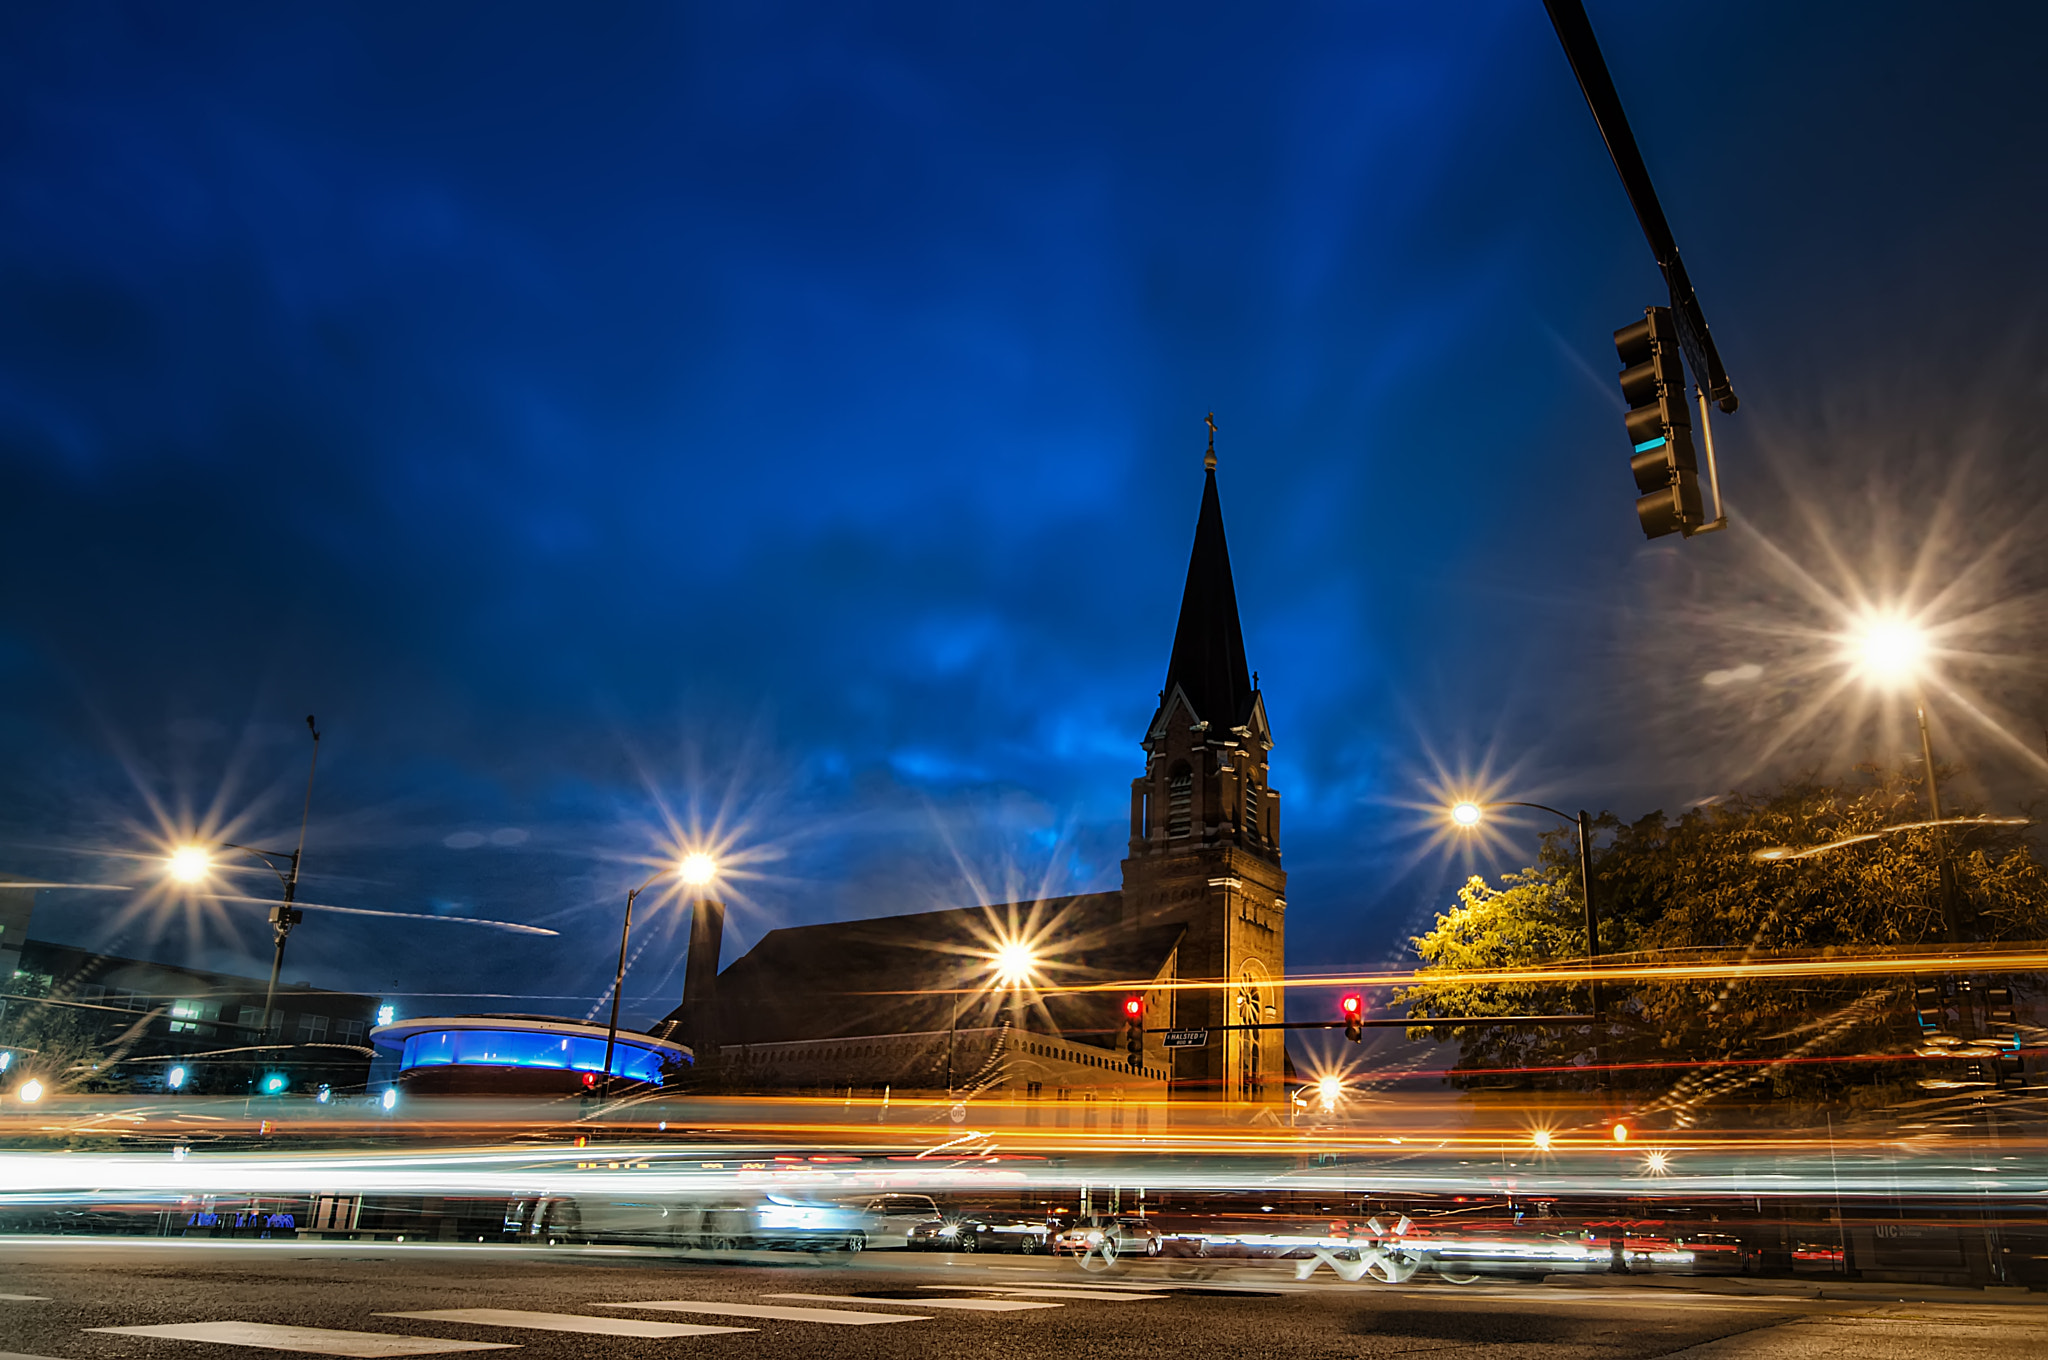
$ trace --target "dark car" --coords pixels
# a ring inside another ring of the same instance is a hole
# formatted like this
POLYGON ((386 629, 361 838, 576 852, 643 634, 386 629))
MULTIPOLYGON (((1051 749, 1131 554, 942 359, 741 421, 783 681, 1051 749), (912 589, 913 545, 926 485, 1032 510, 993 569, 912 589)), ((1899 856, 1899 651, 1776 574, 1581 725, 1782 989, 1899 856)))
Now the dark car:
POLYGON ((947 1251, 989 1251, 1043 1254, 1048 1251, 1052 1230, 1043 1220, 1022 1215, 998 1213, 982 1213, 917 1224, 909 1235, 909 1244, 912 1249, 947 1251))
POLYGON ((1048 1251, 1051 1230, 1043 1219, 1013 1214, 980 1214, 962 1218, 958 1224, 957 1249, 965 1251, 997 1251, 1027 1254, 1043 1254, 1048 1251))

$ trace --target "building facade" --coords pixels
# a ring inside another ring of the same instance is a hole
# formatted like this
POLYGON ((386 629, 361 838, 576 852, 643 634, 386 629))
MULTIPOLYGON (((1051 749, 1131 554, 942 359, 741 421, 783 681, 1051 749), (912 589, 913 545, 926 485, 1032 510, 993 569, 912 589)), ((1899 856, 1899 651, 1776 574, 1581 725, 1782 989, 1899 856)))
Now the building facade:
POLYGON ((105 954, 36 940, 25 940, 8 986, 0 1021, 22 1057, 8 1066, 33 1065, 38 1036, 53 1037, 79 1052, 62 1073, 50 1073, 63 1088, 270 1094, 311 1093, 325 1087, 338 1095, 365 1090, 373 1054, 368 1034, 377 1022, 378 999, 367 995, 331 992, 300 985, 278 987, 267 1034, 262 1026, 266 981, 105 954))

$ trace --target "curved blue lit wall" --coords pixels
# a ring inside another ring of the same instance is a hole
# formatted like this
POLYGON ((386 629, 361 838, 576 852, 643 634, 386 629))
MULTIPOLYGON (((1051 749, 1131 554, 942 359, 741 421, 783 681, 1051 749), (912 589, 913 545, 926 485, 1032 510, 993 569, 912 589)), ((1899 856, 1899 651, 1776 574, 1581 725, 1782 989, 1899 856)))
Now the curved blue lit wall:
MULTIPOLYGON (((421 1032, 405 1039, 399 1066, 401 1072, 417 1067, 465 1065, 554 1069, 603 1072, 605 1041, 602 1037, 569 1036, 533 1030, 453 1029, 421 1032)), ((614 1076, 657 1085, 662 1083, 662 1052, 638 1045, 621 1035, 614 1049, 611 1071, 614 1076)))

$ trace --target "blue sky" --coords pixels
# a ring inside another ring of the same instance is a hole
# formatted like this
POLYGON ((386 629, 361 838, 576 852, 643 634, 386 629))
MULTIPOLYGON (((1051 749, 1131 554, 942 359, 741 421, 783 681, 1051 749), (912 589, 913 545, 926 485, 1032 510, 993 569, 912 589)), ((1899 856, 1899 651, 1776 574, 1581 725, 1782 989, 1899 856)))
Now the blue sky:
MULTIPOLYGON (((1114 886, 1139 737, 1167 658, 1212 409, 1245 630, 1275 724, 1296 968, 1390 960, 1464 873, 1526 855, 1534 830, 1473 860, 1431 844, 1418 803, 1432 777, 1491 769, 1519 796, 1640 814, 1788 768, 1886 754, 1882 725, 1815 746, 1756 739, 1801 702, 1794 679, 1740 698, 1699 680, 1746 663, 1796 561, 1843 580, 1885 576, 1868 524, 1921 543, 1939 505, 2010 531, 1974 579, 1985 599, 2029 599, 2043 406, 2041 12, 1872 6, 1589 6, 1745 405, 1718 429, 1738 531, 1681 545, 1638 536, 1608 337, 1662 290, 1539 3, 1453 6, 639 6, 231 7, 16 6, 0 15, 0 768, 0 841, 12 876, 141 884, 151 835, 214 806, 265 841, 293 833, 308 711, 326 731, 304 895, 314 902, 546 924, 553 939, 436 923, 316 915, 295 937, 286 975, 395 993, 479 992, 579 1013, 606 979, 618 905, 671 813, 724 809, 751 853, 728 950, 774 925, 946 904, 983 892, 1114 886)), ((260 908, 130 910, 141 896, 79 891, 39 897, 37 935, 220 964, 265 947, 260 908)), ((2041 782, 2012 742, 1961 727, 1946 735, 1993 801, 2041 782)), ((673 1000, 673 916, 655 913, 628 1005, 656 1014, 673 1000)), ((2027 736, 2048 691, 2030 660, 1980 688, 2005 732, 2027 736)), ((2005 645, 2032 657, 2040 616, 2023 610, 2005 645)))

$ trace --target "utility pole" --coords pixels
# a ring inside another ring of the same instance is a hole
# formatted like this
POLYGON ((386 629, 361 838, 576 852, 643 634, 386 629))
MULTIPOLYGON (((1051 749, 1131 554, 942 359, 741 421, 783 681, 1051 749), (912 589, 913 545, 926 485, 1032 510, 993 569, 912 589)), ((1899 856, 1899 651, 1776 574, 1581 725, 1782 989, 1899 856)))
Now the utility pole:
POLYGON ((310 803, 321 735, 316 725, 314 716, 309 714, 304 720, 312 736, 313 745, 302 815, 302 826, 296 847, 289 857, 289 871, 284 877, 282 903, 270 910, 269 919, 273 927, 274 941, 273 966, 269 977, 259 1037, 259 1043, 267 1043, 285 946, 292 928, 303 919, 303 910, 294 905, 310 811, 310 803))

